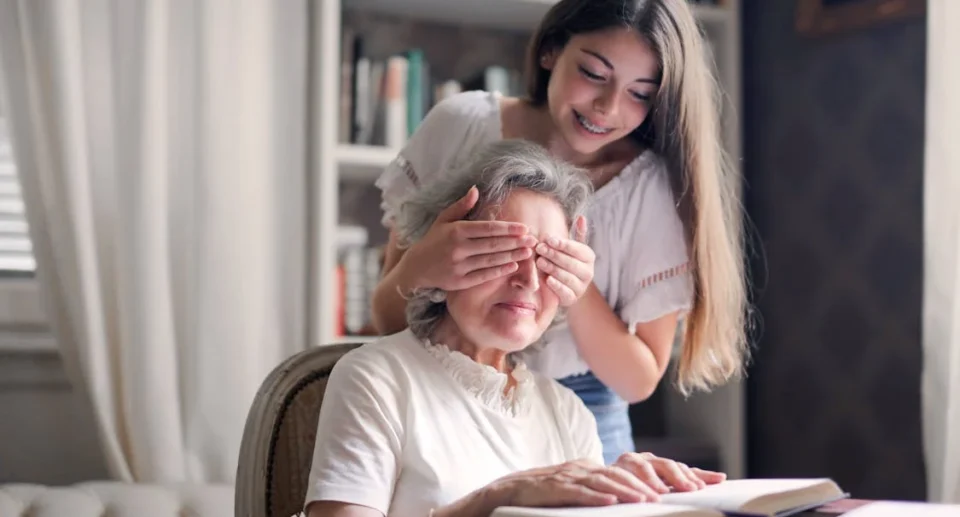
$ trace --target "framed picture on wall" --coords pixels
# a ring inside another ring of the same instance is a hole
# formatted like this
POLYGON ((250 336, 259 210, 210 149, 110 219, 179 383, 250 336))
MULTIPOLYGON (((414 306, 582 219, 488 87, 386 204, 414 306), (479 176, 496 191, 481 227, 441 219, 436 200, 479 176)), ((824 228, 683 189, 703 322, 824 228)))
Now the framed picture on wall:
POLYGON ((796 30, 801 34, 813 36, 841 33, 846 31, 866 28, 891 21, 925 15, 926 0, 797 0, 796 30))

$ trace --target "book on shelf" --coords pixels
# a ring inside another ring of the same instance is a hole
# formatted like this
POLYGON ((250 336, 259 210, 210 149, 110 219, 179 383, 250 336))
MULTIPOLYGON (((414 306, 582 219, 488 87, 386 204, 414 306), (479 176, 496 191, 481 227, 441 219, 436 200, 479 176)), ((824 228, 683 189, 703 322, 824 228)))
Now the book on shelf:
POLYGON ((369 55, 363 36, 349 27, 342 28, 338 136, 340 143, 394 147, 400 148, 414 132, 432 106, 450 96, 465 90, 497 91, 505 95, 518 95, 522 86, 519 71, 496 65, 487 66, 465 79, 436 77, 424 49, 413 48, 379 59, 369 55))
POLYGON ((336 325, 335 335, 339 336, 375 334, 372 327, 371 305, 373 292, 379 280, 382 266, 382 247, 369 245, 367 229, 361 226, 342 225, 338 227, 336 279, 338 283, 335 309, 336 325))
POLYGON ((535 508, 501 507, 494 511, 491 517, 725 517, 784 517, 797 514, 848 497, 835 482, 828 478, 813 478, 809 479, 752 479, 730 480, 692 492, 675 492, 663 495, 659 503, 645 503, 623 504, 599 507, 535 508))

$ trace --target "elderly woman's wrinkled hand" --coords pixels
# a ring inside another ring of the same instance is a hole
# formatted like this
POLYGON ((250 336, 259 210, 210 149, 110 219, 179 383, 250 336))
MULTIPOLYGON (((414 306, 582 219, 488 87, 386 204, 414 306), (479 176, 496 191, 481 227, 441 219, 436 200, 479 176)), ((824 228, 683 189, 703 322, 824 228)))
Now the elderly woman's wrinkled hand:
POLYGON ((619 503, 656 502, 660 500, 660 495, 672 492, 695 491, 726 480, 725 474, 689 467, 682 463, 648 453, 625 453, 611 466, 604 466, 588 460, 580 460, 553 466, 523 471, 501 478, 497 484, 506 495, 503 505, 514 506, 599 506, 619 503))
POLYGON ((595 263, 595 253, 586 243, 586 219, 581 216, 576 220, 575 231, 576 239, 565 239, 553 237, 539 243, 535 249, 539 257, 536 262, 539 269, 548 275, 546 283, 558 297, 561 305, 567 307, 572 305, 582 297, 593 280, 595 263))
POLYGON ((661 495, 674 491, 693 491, 725 480, 725 474, 687 467, 683 464, 648 453, 626 453, 613 465, 605 466, 589 459, 585 459, 513 473, 500 478, 481 489, 433 513, 434 517, 487 516, 497 507, 505 506, 526 507, 554 507, 605 506, 622 503, 660 502, 661 495))
POLYGON ((726 474, 690 467, 683 463, 665 458, 658 457, 651 453, 645 453, 626 453, 620 456, 613 465, 631 473, 648 486, 654 487, 659 493, 666 493, 672 490, 677 492, 698 490, 704 488, 708 485, 719 483, 726 479, 726 474))
POLYGON ((627 470, 617 466, 604 466, 588 460, 578 460, 557 465, 518 472, 502 478, 494 485, 503 495, 501 506, 539 507, 548 506, 601 506, 620 503, 653 502, 660 500, 658 491, 627 470))

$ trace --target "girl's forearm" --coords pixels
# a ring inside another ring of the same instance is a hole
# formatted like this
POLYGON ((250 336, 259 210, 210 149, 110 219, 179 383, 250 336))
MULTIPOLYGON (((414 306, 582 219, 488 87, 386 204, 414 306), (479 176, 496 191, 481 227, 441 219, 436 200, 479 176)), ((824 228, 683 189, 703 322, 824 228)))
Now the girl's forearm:
POLYGON ((404 266, 403 257, 393 267, 386 271, 373 293, 371 309, 372 313, 372 323, 380 335, 386 335, 395 333, 405 329, 407 325, 405 312, 407 301, 401 294, 410 292, 413 287, 409 281, 409 276, 404 266))
POLYGON ((592 371, 600 380, 628 402, 633 403, 647 399, 655 390, 665 371, 669 355, 669 349, 661 361, 646 342, 630 332, 626 325, 613 311, 596 287, 591 284, 584 296, 568 310, 568 322, 579 352, 592 371))

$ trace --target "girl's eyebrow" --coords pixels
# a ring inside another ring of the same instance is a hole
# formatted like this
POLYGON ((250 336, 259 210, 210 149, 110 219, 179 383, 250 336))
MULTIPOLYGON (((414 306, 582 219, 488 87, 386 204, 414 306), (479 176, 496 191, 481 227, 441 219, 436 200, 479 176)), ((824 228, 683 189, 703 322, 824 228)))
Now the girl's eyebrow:
POLYGON ((605 57, 599 53, 595 51, 583 48, 580 48, 581 52, 585 53, 594 57, 602 62, 609 70, 614 71, 615 69, 612 63, 605 57))
MULTIPOLYGON (((595 51, 589 49, 581 48, 581 52, 585 53, 597 59, 603 63, 610 71, 615 71, 613 64, 605 57, 599 53, 595 51)), ((659 80, 648 78, 638 78, 633 81, 636 82, 647 83, 656 85, 659 84, 659 80)))

